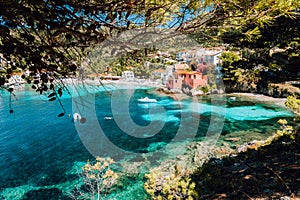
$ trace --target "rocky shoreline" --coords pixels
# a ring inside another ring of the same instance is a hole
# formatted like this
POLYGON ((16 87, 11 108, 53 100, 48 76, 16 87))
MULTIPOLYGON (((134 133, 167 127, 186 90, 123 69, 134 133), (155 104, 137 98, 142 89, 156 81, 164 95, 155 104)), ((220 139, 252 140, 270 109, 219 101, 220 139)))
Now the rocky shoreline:
POLYGON ((227 94, 229 96, 233 96, 240 97, 244 96, 248 98, 251 98, 256 99, 263 102, 269 102, 276 103, 274 104, 284 107, 286 106, 284 105, 286 100, 286 98, 275 98, 277 97, 268 96, 263 94, 253 93, 245 93, 236 92, 227 94))
POLYGON ((228 156, 221 159, 211 159, 204 164, 193 176, 194 180, 198 180, 196 184, 197 191, 199 195, 199 199, 283 199, 285 200, 300 199, 300 154, 299 150, 300 140, 300 133, 299 129, 292 133, 280 134, 274 135, 271 141, 266 144, 263 141, 250 143, 240 152, 234 156, 228 156))
MULTIPOLYGON (((291 200, 300 198, 300 154, 299 150, 300 140, 300 126, 294 131, 289 131, 283 127, 274 135, 263 141, 252 141, 239 146, 239 148, 233 149, 227 144, 223 142, 222 146, 214 146, 206 141, 202 141, 190 143, 187 147, 187 152, 183 155, 177 156, 176 160, 168 160, 161 163, 158 167, 151 169, 150 173, 145 176, 149 179, 145 184, 145 188, 147 192, 158 197, 170 194, 174 195, 173 191, 177 191, 177 188, 186 187, 193 199, 256 199, 282 199, 291 200)), ((179 195, 186 195, 179 193, 182 191, 178 189, 179 195)))

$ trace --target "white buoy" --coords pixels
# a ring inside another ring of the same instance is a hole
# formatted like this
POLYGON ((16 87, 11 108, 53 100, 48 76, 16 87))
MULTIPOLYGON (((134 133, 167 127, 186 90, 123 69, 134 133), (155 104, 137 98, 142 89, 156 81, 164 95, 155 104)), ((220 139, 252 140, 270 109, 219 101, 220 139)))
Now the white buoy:
POLYGON ((81 115, 78 113, 74 113, 73 116, 74 121, 80 121, 81 119, 81 115))

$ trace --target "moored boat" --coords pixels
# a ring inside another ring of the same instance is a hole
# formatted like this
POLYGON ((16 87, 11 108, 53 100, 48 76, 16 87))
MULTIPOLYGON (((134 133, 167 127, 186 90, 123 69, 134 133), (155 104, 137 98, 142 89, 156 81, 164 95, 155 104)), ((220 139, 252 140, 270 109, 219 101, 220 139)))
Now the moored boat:
POLYGON ((138 99, 138 102, 143 103, 155 103, 158 101, 155 99, 151 99, 147 97, 143 98, 138 99))

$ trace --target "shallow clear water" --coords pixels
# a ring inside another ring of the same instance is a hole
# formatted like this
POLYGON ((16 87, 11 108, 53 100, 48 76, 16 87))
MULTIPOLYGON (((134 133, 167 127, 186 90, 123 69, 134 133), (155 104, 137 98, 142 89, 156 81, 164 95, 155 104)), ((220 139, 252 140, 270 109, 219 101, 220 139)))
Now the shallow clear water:
MULTIPOLYGON (((126 163, 132 161, 144 161, 146 156, 152 167, 158 164, 163 160, 173 158, 184 151, 184 144, 220 130, 220 140, 226 136, 242 136, 248 139, 263 137, 267 137, 277 128, 276 121, 280 118, 290 119, 293 115, 290 111, 275 105, 252 100, 245 98, 237 98, 234 102, 225 98, 215 101, 207 97, 203 98, 178 100, 165 96, 157 96, 151 89, 141 88, 132 91, 125 88, 119 89, 112 87, 106 91, 99 87, 88 88, 95 96, 92 106, 85 102, 85 90, 80 89, 80 98, 75 101, 65 94, 62 99, 67 115, 61 118, 56 117, 62 110, 57 101, 49 102, 45 96, 41 96, 29 91, 21 91, 16 93, 17 100, 13 98, 12 102, 13 114, 9 114, 9 99, 6 93, 1 93, 0 102, 0 199, 67 199, 67 192, 71 191, 75 184, 79 181, 77 171, 82 164, 93 157, 91 153, 96 152, 102 156, 110 156, 119 162, 126 163), (92 133, 94 123, 99 124, 104 133, 101 145, 95 144, 89 149, 85 143, 88 133, 92 133), (83 124, 73 121, 72 116, 75 110, 80 112, 87 118, 87 122, 83 124), (157 99, 158 104, 137 104, 137 99, 146 96, 157 99), (94 119, 89 109, 95 110, 96 122, 90 123, 94 119), (111 97, 112 91, 117 91, 111 97)), ((113 195, 118 199, 147 199, 143 189, 142 175, 127 180, 126 184, 113 195)))

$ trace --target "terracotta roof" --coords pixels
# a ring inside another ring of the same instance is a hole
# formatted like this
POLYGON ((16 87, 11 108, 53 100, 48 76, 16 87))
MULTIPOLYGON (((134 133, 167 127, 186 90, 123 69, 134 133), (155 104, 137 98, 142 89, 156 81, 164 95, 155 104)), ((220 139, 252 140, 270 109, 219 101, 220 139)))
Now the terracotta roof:
POLYGON ((189 75, 200 74, 200 72, 194 71, 178 70, 176 72, 179 74, 188 74, 189 75))
POLYGON ((12 75, 22 75, 24 73, 20 72, 13 72, 12 75))

